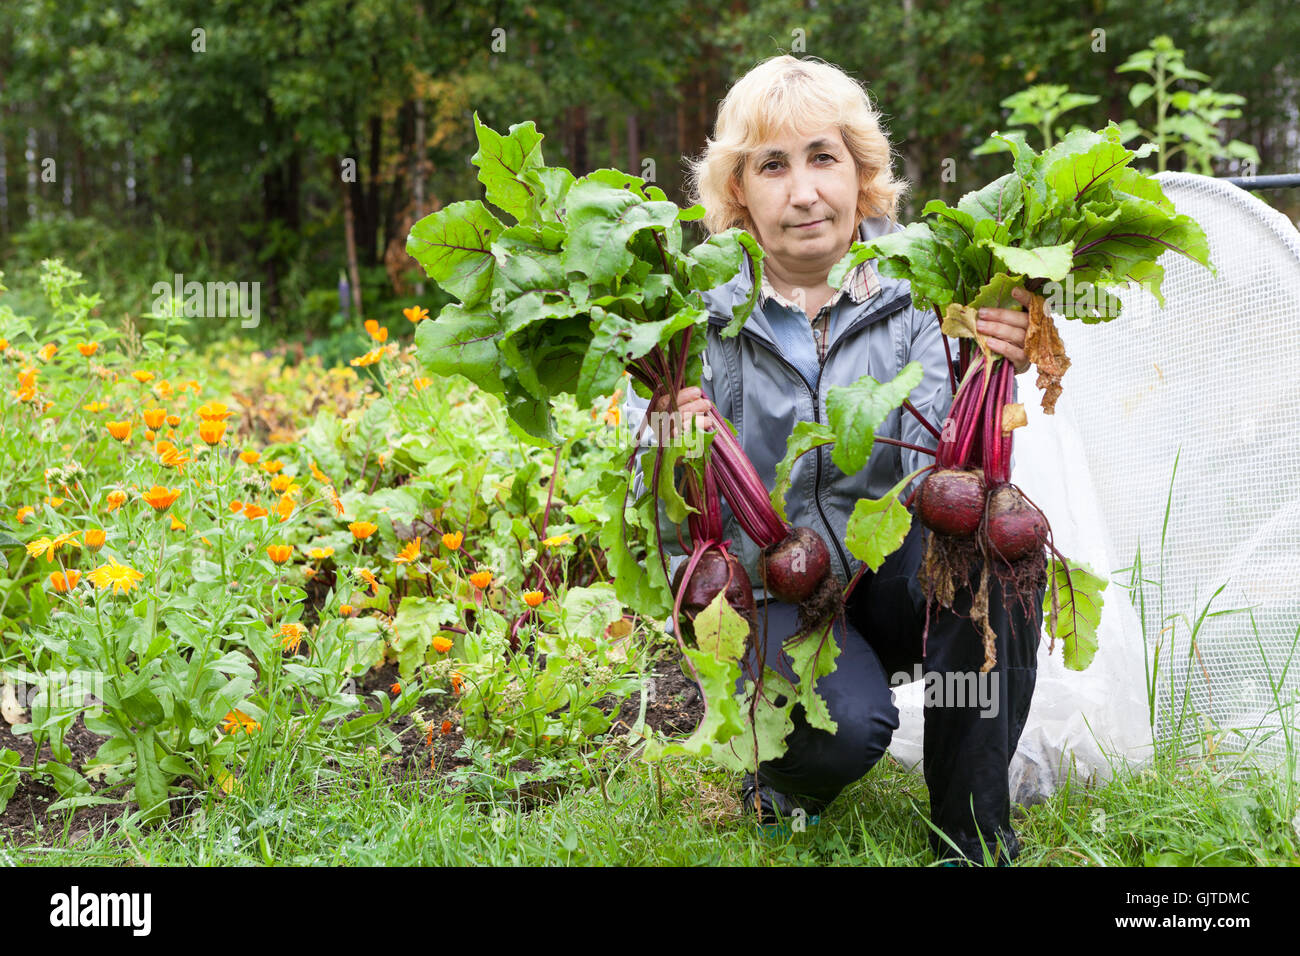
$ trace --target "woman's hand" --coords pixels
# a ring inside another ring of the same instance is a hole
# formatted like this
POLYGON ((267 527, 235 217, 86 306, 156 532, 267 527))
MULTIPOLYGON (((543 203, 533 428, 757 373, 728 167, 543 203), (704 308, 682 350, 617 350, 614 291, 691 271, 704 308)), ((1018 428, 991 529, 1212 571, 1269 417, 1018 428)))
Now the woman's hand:
MULTIPOLYGON (((687 387, 678 392, 676 398, 678 412, 682 422, 694 419, 694 426, 706 432, 712 430, 712 421, 707 415, 711 404, 704 396, 701 387, 687 387)), ((652 414, 662 414, 666 409, 668 396, 661 396, 650 408, 652 414)), ((669 438, 678 437, 678 417, 674 416, 669 422, 669 438)), ((653 429, 653 419, 651 423, 653 429)))
MULTIPOLYGON (((976 329, 986 337, 990 350, 1011 361, 1017 374, 1025 372, 1031 364, 1025 351, 1025 347, 1029 324, 1029 312, 1000 308, 980 308, 976 329)), ((1028 309, 1031 301, 1030 293, 1022 288, 1016 288, 1010 294, 1028 309)))

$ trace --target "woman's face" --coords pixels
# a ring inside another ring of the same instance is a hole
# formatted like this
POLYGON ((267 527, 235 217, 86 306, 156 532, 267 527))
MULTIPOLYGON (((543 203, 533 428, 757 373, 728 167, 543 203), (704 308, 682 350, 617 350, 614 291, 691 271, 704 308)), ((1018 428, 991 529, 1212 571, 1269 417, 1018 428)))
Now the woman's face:
POLYGON ((859 179, 856 165, 837 128, 832 126, 809 134, 792 134, 762 144, 749 155, 738 190, 733 186, 738 200, 746 207, 765 255, 774 258, 779 269, 791 274, 829 268, 847 252, 857 226, 856 208, 859 192, 859 179))

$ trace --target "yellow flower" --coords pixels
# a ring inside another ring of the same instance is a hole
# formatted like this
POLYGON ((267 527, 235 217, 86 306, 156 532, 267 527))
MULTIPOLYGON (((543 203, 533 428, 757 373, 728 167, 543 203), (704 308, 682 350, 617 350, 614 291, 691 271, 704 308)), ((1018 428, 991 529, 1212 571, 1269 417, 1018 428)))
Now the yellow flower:
POLYGON ((493 576, 491 570, 480 570, 470 575, 470 580, 473 585, 480 590, 485 589, 490 585, 493 576))
POLYGON ((186 529, 186 525, 179 520, 177 516, 173 514, 171 517, 170 530, 177 531, 186 529))
POLYGON ((373 523, 364 521, 353 522, 348 525, 350 531, 356 540, 364 540, 373 534, 377 529, 377 525, 373 523))
POLYGON ((163 486, 153 485, 149 491, 142 494, 141 498, 158 512, 164 511, 172 505, 181 494, 181 488, 169 489, 163 486))
POLYGON ((439 635, 433 638, 432 645, 435 651, 439 653, 445 653, 451 649, 453 645, 453 641, 441 635, 439 635))
POLYGON ((386 342, 388 335, 388 328, 380 327, 377 321, 373 319, 369 319, 364 322, 365 329, 372 339, 380 343, 386 342))
POLYGON ((53 561, 56 552, 63 546, 80 547, 80 543, 75 540, 79 532, 72 532, 58 535, 54 538, 43 537, 27 543, 26 547, 29 557, 35 557, 44 552, 46 560, 53 561))
POLYGON ((162 448, 164 449, 160 453, 160 461, 163 465, 176 468, 183 474, 185 465, 192 461, 191 456, 187 453, 173 447, 162 448))
POLYGON ((149 429, 157 429, 161 427, 165 420, 166 416, 166 411, 162 408, 152 408, 144 411, 142 416, 149 429))
POLYGON ((383 357, 386 352, 386 348, 381 346, 361 356, 351 359, 350 364, 355 367, 364 367, 375 364, 383 357))
POLYGON ((173 393, 173 387, 170 382, 164 379, 154 386, 153 393, 159 398, 163 400, 169 400, 173 393))
POLYGON ((333 506, 338 516, 342 516, 345 512, 345 508, 340 498, 332 485, 327 485, 326 490, 333 506))
POLYGON ((403 314, 407 319, 413 323, 417 323, 422 320, 428 318, 428 310, 419 306, 414 306, 403 309, 403 314))
POLYGON ((132 372, 132 377, 138 382, 142 384, 146 384, 154 379, 154 374, 148 371, 142 370, 136 370, 132 372))
POLYGON ((402 550, 394 559, 395 563, 408 563, 417 559, 420 552, 421 542, 421 538, 418 537, 407 544, 402 550))
POLYGON ((358 568, 356 572, 360 578, 366 582, 371 588, 372 595, 377 594, 380 584, 373 572, 365 568, 358 568))
POLYGON ((102 529, 88 529, 85 533, 85 543, 86 547, 95 552, 100 551, 106 540, 106 532, 102 529))
POLYGON ((272 479, 271 484, 272 490, 278 493, 285 493, 293 484, 293 476, 282 474, 278 474, 272 479))
POLYGON ((106 494, 105 499, 107 506, 107 511, 110 513, 118 509, 127 499, 127 495, 122 490, 115 490, 106 494))
POLYGON ((412 383, 415 390, 422 391, 428 387, 432 383, 432 379, 428 377, 417 377, 412 383))
POLYGON ((269 512, 260 506, 253 503, 246 503, 243 508, 243 512, 247 518, 251 520, 266 516, 269 512))
POLYGON ((103 590, 111 585, 115 594, 130 592, 137 581, 142 580, 144 576, 138 571, 128 566, 120 564, 114 559, 110 558, 110 562, 88 573, 87 577, 97 588, 103 590))
POLYGON ((268 473, 273 474, 277 473, 283 468, 284 464, 281 460, 269 460, 261 463, 262 469, 268 473))
POLYGON ((255 450, 244 450, 239 454, 239 458, 243 463, 251 465, 257 463, 260 458, 260 453, 255 450))
POLYGON ((101 412, 108 407, 107 403, 100 401, 94 401, 86 405, 82 406, 84 410, 93 414, 101 412))
POLYGON ((545 594, 541 591, 534 590, 523 593, 523 598, 526 604, 531 608, 537 608, 545 599, 545 594))
POLYGON ((46 496, 43 500, 51 509, 56 509, 64 503, 65 499, 61 497, 53 496, 46 496))
POLYGON ((45 362, 49 362, 58 351, 58 346, 50 342, 37 351, 37 355, 45 362))
POLYGON ((99 343, 95 342, 83 342, 78 344, 77 348, 81 355, 88 358, 96 353, 99 347, 99 343))
POLYGON ((223 422, 233 414, 225 403, 217 402, 209 402, 201 406, 198 410, 198 415, 202 421, 214 421, 223 422))
POLYGON ((550 547, 558 546, 570 542, 570 537, 567 533, 550 537, 542 541, 543 545, 550 547))
POLYGON ((327 559, 335 553, 333 547, 312 548, 307 555, 313 560, 323 560, 327 559))
POLYGON ((290 495, 286 493, 279 498, 275 509, 278 517, 278 521, 283 522, 287 520, 293 513, 295 506, 293 499, 290 495))
POLYGON ((314 478, 318 481, 328 483, 329 481, 328 477, 319 469, 314 459, 310 463, 309 467, 314 478))
POLYGON ((115 440, 122 441, 126 441, 130 436, 132 424, 128 419, 124 421, 110 421, 106 423, 106 427, 110 434, 115 440))
POLYGON ((306 629, 300 622, 282 624, 279 630, 282 648, 290 653, 296 653, 302 642, 306 629))
POLYGON ((266 551, 271 560, 277 565, 283 565, 291 558, 293 551, 293 546, 286 544, 273 544, 266 547, 266 551))
POLYGON ((9 343, 7 339, 0 337, 0 353, 7 351, 9 347, 9 343))
POLYGON ((456 532, 443 534, 442 539, 443 544, 449 549, 454 551, 459 549, 463 541, 463 532, 457 530, 456 532))

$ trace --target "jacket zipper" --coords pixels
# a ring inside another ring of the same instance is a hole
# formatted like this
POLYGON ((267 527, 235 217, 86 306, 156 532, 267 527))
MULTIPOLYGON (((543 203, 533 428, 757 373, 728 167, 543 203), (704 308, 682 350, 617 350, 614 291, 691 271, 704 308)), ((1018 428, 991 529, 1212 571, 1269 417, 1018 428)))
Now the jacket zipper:
MULTIPOLYGON (((820 446, 815 450, 816 458, 813 501, 818 513, 829 532, 841 560, 845 573, 849 574, 851 566, 846 553, 821 505, 819 495, 822 472, 822 460, 821 453, 825 446, 820 446)), ((740 332, 768 351, 790 369, 809 392, 813 407, 815 423, 820 423, 820 379, 825 362, 819 367, 816 391, 812 390, 797 368, 760 338, 742 327, 740 332)), ((838 347, 852 332, 880 316, 893 313, 897 308, 887 313, 883 311, 901 300, 895 299, 879 310, 861 318, 846 329, 836 341, 826 356, 827 364, 838 347)))

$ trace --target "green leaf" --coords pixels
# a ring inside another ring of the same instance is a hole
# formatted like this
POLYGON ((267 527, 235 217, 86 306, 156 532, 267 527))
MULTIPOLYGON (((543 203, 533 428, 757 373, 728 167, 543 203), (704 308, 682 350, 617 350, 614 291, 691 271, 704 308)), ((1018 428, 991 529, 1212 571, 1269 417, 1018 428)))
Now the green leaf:
POLYGON ((141 810, 146 821, 164 818, 169 815, 167 803, 168 791, 167 781, 162 770, 158 764, 154 729, 148 728, 135 736, 135 748, 137 763, 135 774, 135 799, 141 810))
POLYGON ((400 675, 403 681, 409 681, 414 675, 416 668, 423 663, 428 654, 433 640, 445 625, 455 623, 461 618, 454 602, 425 597, 406 596, 402 600, 393 621, 395 636, 392 645, 397 657, 400 675))
POLYGON ((809 725, 833 734, 838 730, 838 726, 831 716, 826 702, 815 687, 822 677, 834 672, 837 665, 840 648, 829 626, 784 644, 784 651, 790 658, 794 672, 800 678, 794 686, 794 702, 802 704, 805 712, 805 719, 809 725))
POLYGON ((451 303, 444 308, 435 320, 420 323, 415 338, 420 360, 429 372, 446 377, 461 375, 491 394, 503 396, 505 392, 503 381, 505 367, 501 360, 500 341, 504 332, 500 317, 486 311, 469 311, 457 303, 451 303))
POLYGON ((1107 583, 1083 565, 1063 564, 1053 556, 1050 563, 1048 588, 1045 593, 1043 607, 1044 619, 1050 638, 1064 642, 1063 661, 1068 668, 1078 671, 1086 669, 1092 661, 1098 647, 1097 632, 1104 603, 1101 594, 1107 583), (1053 594, 1057 595, 1060 613, 1053 617, 1053 594), (1066 582, 1066 566, 1068 570, 1069 587, 1066 582))
MULTIPOLYGON (((979 190, 964 195, 958 203, 958 209, 968 214, 977 222, 981 220, 991 220, 995 222, 1009 222, 1020 209, 1023 201, 1020 179, 1015 173, 1007 173, 979 190)), ((999 137, 995 134, 993 141, 1005 144, 1013 136, 999 137)), ((1007 144, 1006 148, 1008 152, 1012 147, 1007 144)), ((1019 138, 1023 142, 1023 134, 1019 138)))
POLYGON ((1005 266, 1007 271, 1028 277, 1062 281, 1070 271, 1073 264, 1073 243, 1069 242, 1064 244, 1031 248, 1024 248, 988 242, 988 247, 1005 266))
POLYGON ((463 307, 472 308, 486 298, 492 285, 495 263, 491 248, 494 240, 506 227, 491 214, 480 201, 464 201, 451 204, 417 222, 412 228, 406 244, 406 252, 420 263, 427 275, 449 292, 461 299, 463 307))
POLYGON ((686 328, 707 322, 707 311, 691 307, 683 308, 668 318, 657 322, 639 322, 625 318, 594 304, 591 310, 591 339, 581 365, 576 396, 579 405, 586 406, 603 396, 609 395, 618 387, 627 365, 651 352, 657 346, 667 347, 673 337, 686 328))
POLYGON ((786 447, 786 453, 776 467, 774 487, 770 494, 771 504, 782 520, 786 522, 786 497, 789 491, 791 471, 798 458, 815 448, 836 441, 836 432, 829 424, 799 421, 795 425, 786 447))
POLYGON ((602 638, 608 624, 623 618, 623 604, 618 598, 613 587, 607 584, 600 584, 592 587, 578 587, 569 589, 561 605, 561 617, 565 631, 572 636, 595 640, 602 638))
POLYGON ((738 662, 744 651, 750 628, 746 620, 730 606, 725 597, 724 588, 698 613, 693 622, 697 648, 719 659, 738 662))
POLYGON ((851 386, 829 388, 827 399, 828 419, 837 440, 831 456, 834 464, 848 476, 863 469, 871 455, 876 430, 891 412, 900 407, 923 378, 923 368, 919 362, 911 361, 888 383, 880 383, 870 376, 864 376, 851 386))
MULTIPOLYGON (((566 217, 569 232, 563 259, 565 272, 579 272, 593 282, 610 283, 624 275, 632 267, 635 257, 628 247, 628 241, 640 230, 653 229, 663 232, 676 223, 678 208, 673 202, 645 201, 634 189, 615 187, 589 176, 577 181, 569 191, 567 198, 566 217)), ((639 182, 635 177, 625 177, 630 185, 639 182)))
POLYGON ((526 179, 526 172, 542 165, 540 144, 543 138, 531 120, 511 126, 506 137, 481 123, 476 111, 473 118, 479 148, 472 158, 472 163, 480 169, 478 178, 484 186, 487 201, 521 221, 529 217, 534 187, 526 179))
POLYGON ((845 542, 849 552, 866 564, 873 572, 879 570, 886 557, 901 547, 911 527, 912 515, 903 505, 900 496, 908 482, 906 478, 880 499, 858 499, 847 524, 845 542))
POLYGON ((21 756, 17 751, 6 749, 0 749, 0 815, 4 812, 20 781, 20 775, 16 768, 21 764, 21 756))

